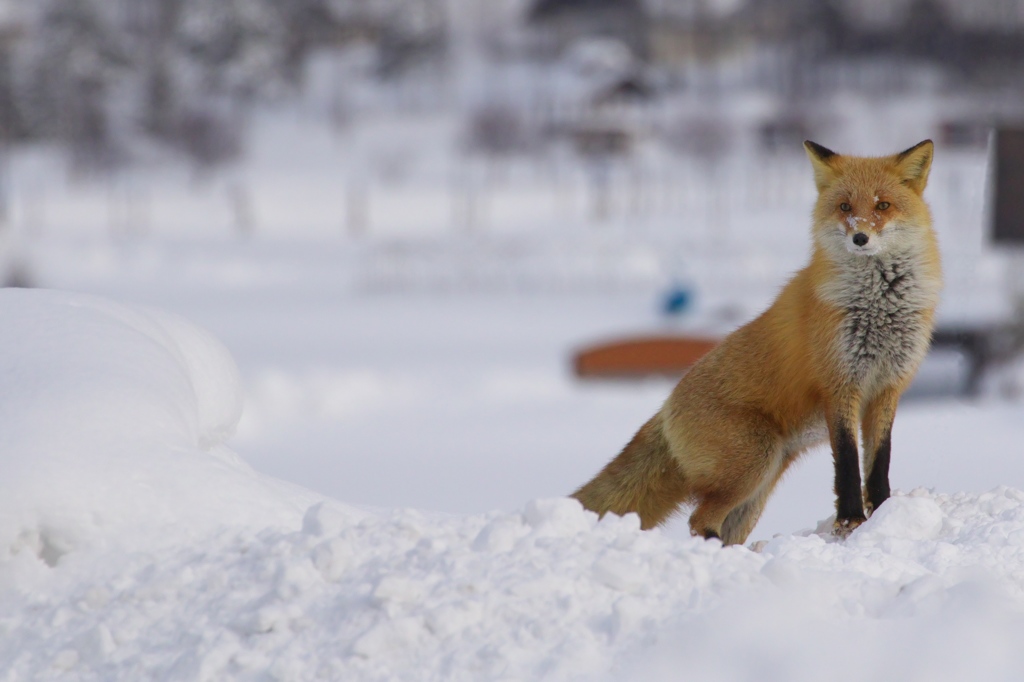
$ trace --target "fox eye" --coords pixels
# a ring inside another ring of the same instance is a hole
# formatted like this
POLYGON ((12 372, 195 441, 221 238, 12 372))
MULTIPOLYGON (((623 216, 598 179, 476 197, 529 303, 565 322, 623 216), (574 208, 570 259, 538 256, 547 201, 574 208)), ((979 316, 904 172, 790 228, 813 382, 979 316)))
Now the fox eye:
POLYGON ((885 210, 889 208, 891 203, 883 201, 881 202, 880 202, 876 205, 876 209, 881 210, 885 210))
POLYGON ((841 203, 839 207, 842 211, 847 212, 852 211, 852 206, 848 203, 845 202, 841 203))

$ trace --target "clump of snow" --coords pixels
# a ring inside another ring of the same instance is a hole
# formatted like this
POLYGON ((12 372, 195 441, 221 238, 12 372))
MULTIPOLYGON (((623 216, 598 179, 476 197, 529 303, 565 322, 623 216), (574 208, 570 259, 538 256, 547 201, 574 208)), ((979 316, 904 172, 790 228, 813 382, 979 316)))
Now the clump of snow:
POLYGON ((232 361, 217 342, 182 319, 69 293, 0 291, 3 443, 0 488, 0 679, 365 680, 628 679, 800 680, 843 679, 1016 679, 1024 668, 1018 634, 1024 624, 1024 492, 1006 487, 981 494, 942 494, 923 489, 895 495, 844 542, 830 536, 828 519, 816 530, 774 537, 758 551, 640 529, 636 516, 598 518, 570 498, 526 501, 520 511, 446 516, 405 509, 365 512, 259 476, 224 446, 238 417, 239 387, 232 361))
POLYGON ((921 497, 908 497, 904 498, 893 498, 892 503, 883 505, 865 524, 879 537, 903 537, 918 540, 928 540, 933 538, 941 531, 943 520, 941 509, 934 501, 921 497))

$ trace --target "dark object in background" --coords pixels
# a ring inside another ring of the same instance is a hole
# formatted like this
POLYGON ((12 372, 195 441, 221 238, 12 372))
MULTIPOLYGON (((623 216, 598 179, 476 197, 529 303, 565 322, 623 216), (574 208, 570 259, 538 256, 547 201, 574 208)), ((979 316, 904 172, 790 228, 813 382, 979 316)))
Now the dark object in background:
POLYGON ((7 269, 2 278, 2 284, 0 284, 3 288, 31 288, 35 286, 34 279, 28 264, 23 258, 12 258, 7 265, 7 269))
POLYGON ((575 150, 582 156, 590 158, 600 158, 619 157, 628 155, 632 149, 634 142, 633 133, 622 127, 593 125, 595 126, 582 126, 570 132, 575 150))
POLYGON ((965 119, 948 119, 941 122, 939 128, 939 139, 942 145, 953 148, 984 150, 988 143, 992 125, 986 120, 965 119))
POLYGON ((470 113, 465 139, 466 145, 470 150, 490 155, 507 155, 528 151, 535 146, 537 139, 531 132, 525 119, 521 112, 511 105, 496 103, 489 103, 470 113))
POLYGON ((599 90, 592 98, 592 103, 599 106, 608 105, 640 103, 645 103, 654 99, 656 94, 656 88, 641 73, 632 73, 615 80, 599 90))
POLYGON ((759 128, 759 141, 763 150, 771 153, 788 152, 802 149, 802 142, 810 137, 809 126, 801 117, 790 116, 764 122, 759 128))
POLYGON ((994 149, 995 155, 993 171, 993 181, 992 240, 994 244, 1019 246, 1024 245, 1024 128, 1006 128, 1000 127, 995 130, 994 149))

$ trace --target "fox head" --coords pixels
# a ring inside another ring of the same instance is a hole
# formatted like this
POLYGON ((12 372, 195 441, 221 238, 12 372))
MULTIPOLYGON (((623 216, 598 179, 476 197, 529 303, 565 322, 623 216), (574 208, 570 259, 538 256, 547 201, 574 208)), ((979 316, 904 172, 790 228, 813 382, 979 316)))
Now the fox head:
POLYGON ((932 140, 926 140, 898 154, 884 157, 858 157, 841 155, 811 141, 806 141, 804 145, 811 162, 819 195, 814 210, 814 230, 816 243, 835 258, 855 256, 872 256, 902 251, 923 243, 922 232, 931 233, 930 213, 922 197, 927 181, 934 150, 932 140))

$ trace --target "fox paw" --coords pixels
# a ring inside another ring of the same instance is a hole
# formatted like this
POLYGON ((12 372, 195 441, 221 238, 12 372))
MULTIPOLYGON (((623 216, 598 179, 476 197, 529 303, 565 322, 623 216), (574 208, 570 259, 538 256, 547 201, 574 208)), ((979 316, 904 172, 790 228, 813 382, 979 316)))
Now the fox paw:
POLYGON ((833 526, 832 535, 841 539, 845 539, 858 527, 866 520, 863 516, 845 519, 837 519, 833 526))
POLYGON ((864 505, 865 516, 868 518, 876 511, 877 507, 884 503, 885 499, 877 505, 869 500, 865 499, 863 507, 864 505))

